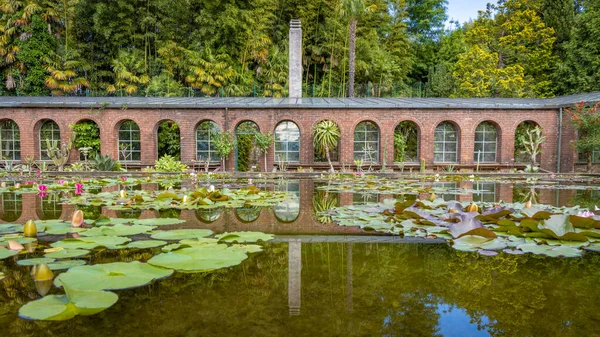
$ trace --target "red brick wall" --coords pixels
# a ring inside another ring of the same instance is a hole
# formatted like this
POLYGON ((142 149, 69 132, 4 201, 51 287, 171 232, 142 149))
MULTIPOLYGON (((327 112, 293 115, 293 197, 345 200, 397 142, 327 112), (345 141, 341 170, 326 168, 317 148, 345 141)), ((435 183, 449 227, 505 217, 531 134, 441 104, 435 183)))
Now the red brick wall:
MULTIPOLYGON (((183 162, 190 163, 196 155, 195 134, 196 125, 205 120, 213 120, 221 128, 233 132, 239 123, 246 120, 254 121, 262 132, 272 132, 279 122, 287 120, 295 122, 299 127, 301 135, 301 164, 309 165, 313 163, 312 127, 318 122, 325 119, 333 120, 340 126, 342 136, 339 162, 348 165, 353 164, 353 144, 354 128, 360 121, 371 121, 378 125, 380 132, 380 161, 387 143, 387 165, 391 166, 393 159, 393 132, 399 123, 406 120, 412 121, 418 126, 420 136, 419 153, 429 166, 433 164, 433 140, 436 126, 443 121, 449 121, 458 126, 460 143, 458 165, 473 166, 474 131, 481 122, 488 121, 498 126, 498 164, 510 164, 514 157, 514 137, 516 128, 521 122, 531 120, 541 125, 548 139, 544 145, 541 162, 543 169, 555 171, 557 166, 557 158, 559 119, 558 110, 465 110, 449 109, 443 110, 423 109, 247 109, 92 109, 8 108, 0 110, 0 119, 12 119, 18 124, 21 134, 21 153, 23 159, 29 156, 39 159, 39 121, 53 119, 61 129, 61 140, 66 141, 70 135, 69 125, 87 119, 96 122, 100 128, 102 154, 118 157, 117 143, 118 131, 121 122, 130 119, 137 123, 141 130, 142 148, 141 165, 152 165, 156 157, 156 134, 159 122, 171 119, 179 125, 181 132, 181 157, 183 162)), ((574 152, 570 143, 576 137, 566 116, 562 126, 563 132, 561 163, 564 172, 572 171, 574 152)), ((233 152, 227 162, 228 169, 233 170, 235 165, 233 152)), ((273 166, 273 150, 271 147, 268 158, 268 168, 273 166)), ((73 159, 78 157, 73 153, 73 159)))

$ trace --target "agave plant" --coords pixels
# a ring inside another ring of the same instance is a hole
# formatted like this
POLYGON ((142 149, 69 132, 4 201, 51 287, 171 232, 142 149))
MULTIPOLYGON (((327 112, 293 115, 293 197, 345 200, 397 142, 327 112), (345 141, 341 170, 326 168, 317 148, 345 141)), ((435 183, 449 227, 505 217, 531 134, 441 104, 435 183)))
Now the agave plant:
POLYGON ((334 173, 334 169, 331 160, 330 151, 335 150, 338 146, 341 135, 340 129, 335 122, 328 120, 324 120, 315 125, 313 129, 314 136, 313 138, 315 150, 321 155, 325 155, 327 159, 330 166, 330 171, 334 173))

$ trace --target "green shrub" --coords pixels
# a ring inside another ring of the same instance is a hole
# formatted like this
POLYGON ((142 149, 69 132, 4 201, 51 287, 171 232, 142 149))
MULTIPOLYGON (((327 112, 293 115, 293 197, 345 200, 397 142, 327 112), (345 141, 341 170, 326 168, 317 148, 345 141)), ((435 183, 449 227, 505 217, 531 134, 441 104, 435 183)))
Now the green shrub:
POLYGON ((175 159, 173 156, 165 155, 155 161, 155 165, 153 169, 150 169, 150 171, 161 172, 184 172, 188 170, 188 166, 175 159))
POLYGON ((121 166, 119 161, 115 160, 110 156, 109 155, 103 156, 97 153, 94 159, 94 166, 97 171, 119 171, 121 170, 121 166))

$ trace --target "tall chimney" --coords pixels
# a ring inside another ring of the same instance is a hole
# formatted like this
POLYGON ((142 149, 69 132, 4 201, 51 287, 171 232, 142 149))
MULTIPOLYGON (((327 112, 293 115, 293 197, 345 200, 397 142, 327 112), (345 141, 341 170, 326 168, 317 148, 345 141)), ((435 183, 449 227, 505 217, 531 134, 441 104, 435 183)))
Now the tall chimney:
POLYGON ((289 98, 298 98, 302 97, 302 32, 300 20, 290 20, 289 41, 289 64, 288 69, 289 91, 289 98))

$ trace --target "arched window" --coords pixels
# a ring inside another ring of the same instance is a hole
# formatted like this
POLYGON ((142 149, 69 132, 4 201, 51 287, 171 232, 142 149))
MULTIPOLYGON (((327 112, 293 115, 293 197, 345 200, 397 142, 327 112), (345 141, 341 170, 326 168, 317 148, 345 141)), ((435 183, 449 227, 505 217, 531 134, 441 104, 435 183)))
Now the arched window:
POLYGON ((141 161, 141 139, 139 126, 134 122, 129 120, 122 123, 119 129, 118 147, 119 151, 119 160, 124 161, 141 161))
POLYGON ((355 129, 354 136, 354 160, 362 160, 365 162, 379 162, 379 128, 372 122, 366 121, 358 124, 355 129))
POLYGON ((21 160, 20 145, 20 134, 19 129, 17 125, 14 121, 10 120, 5 120, 0 123, 0 144, 1 150, 2 160, 21 160))
POLYGON ((236 151, 236 169, 241 172, 251 171, 259 166, 260 154, 256 149, 256 139, 255 137, 256 133, 260 132, 258 125, 251 121, 242 121, 236 128, 236 138, 237 142, 236 151))
POLYGON ((419 134, 418 127, 414 122, 408 121, 404 121, 399 123, 394 132, 394 162, 418 162, 419 134))
POLYGON ((300 213, 300 185, 299 181, 289 181, 291 182, 286 182, 276 185, 275 190, 278 191, 287 192, 288 194, 285 200, 274 206, 274 212, 275 216, 279 221, 284 222, 292 222, 297 219, 300 213))
POLYGON ((47 197, 41 198, 37 198, 38 202, 37 207, 37 214, 40 220, 50 220, 59 219, 62 214, 62 203, 60 202, 60 198, 58 194, 51 193, 47 197))
POLYGON ((221 216, 222 210, 221 208, 215 208, 211 209, 197 209, 195 212, 196 218, 205 223, 211 223, 217 220, 221 216))
POLYGON ((39 139, 40 159, 43 160, 49 160, 51 159, 48 153, 49 146, 60 147, 60 130, 57 124, 53 120, 48 120, 43 123, 40 129, 39 139))
POLYGON ((443 163, 446 162, 452 163, 457 162, 458 134, 455 126, 449 122, 442 122, 436 127, 434 139, 434 161, 443 163))
POLYGON ((199 161, 205 162, 207 160, 211 162, 216 162, 220 160, 219 156, 215 153, 214 142, 214 138, 219 132, 219 128, 215 122, 211 121, 204 121, 197 126, 196 133, 196 148, 197 152, 196 159, 199 161))
POLYGON ((492 123, 484 122, 479 124, 475 131, 474 154, 474 162, 492 163, 497 161, 497 129, 492 123))
MULTIPOLYGON (((531 157, 527 152, 527 147, 524 142, 527 138, 528 132, 534 132, 535 128, 540 126, 536 122, 530 121, 524 121, 518 125, 515 131, 514 148, 514 156, 515 162, 520 163, 527 163, 532 161, 531 157)), ((538 155, 535 159, 538 164, 542 156, 538 155)))
POLYGON ((275 131, 275 138, 274 142, 275 146, 275 154, 274 156, 275 162, 300 162, 300 134, 298 126, 294 123, 290 121, 283 121, 276 126, 275 131))

